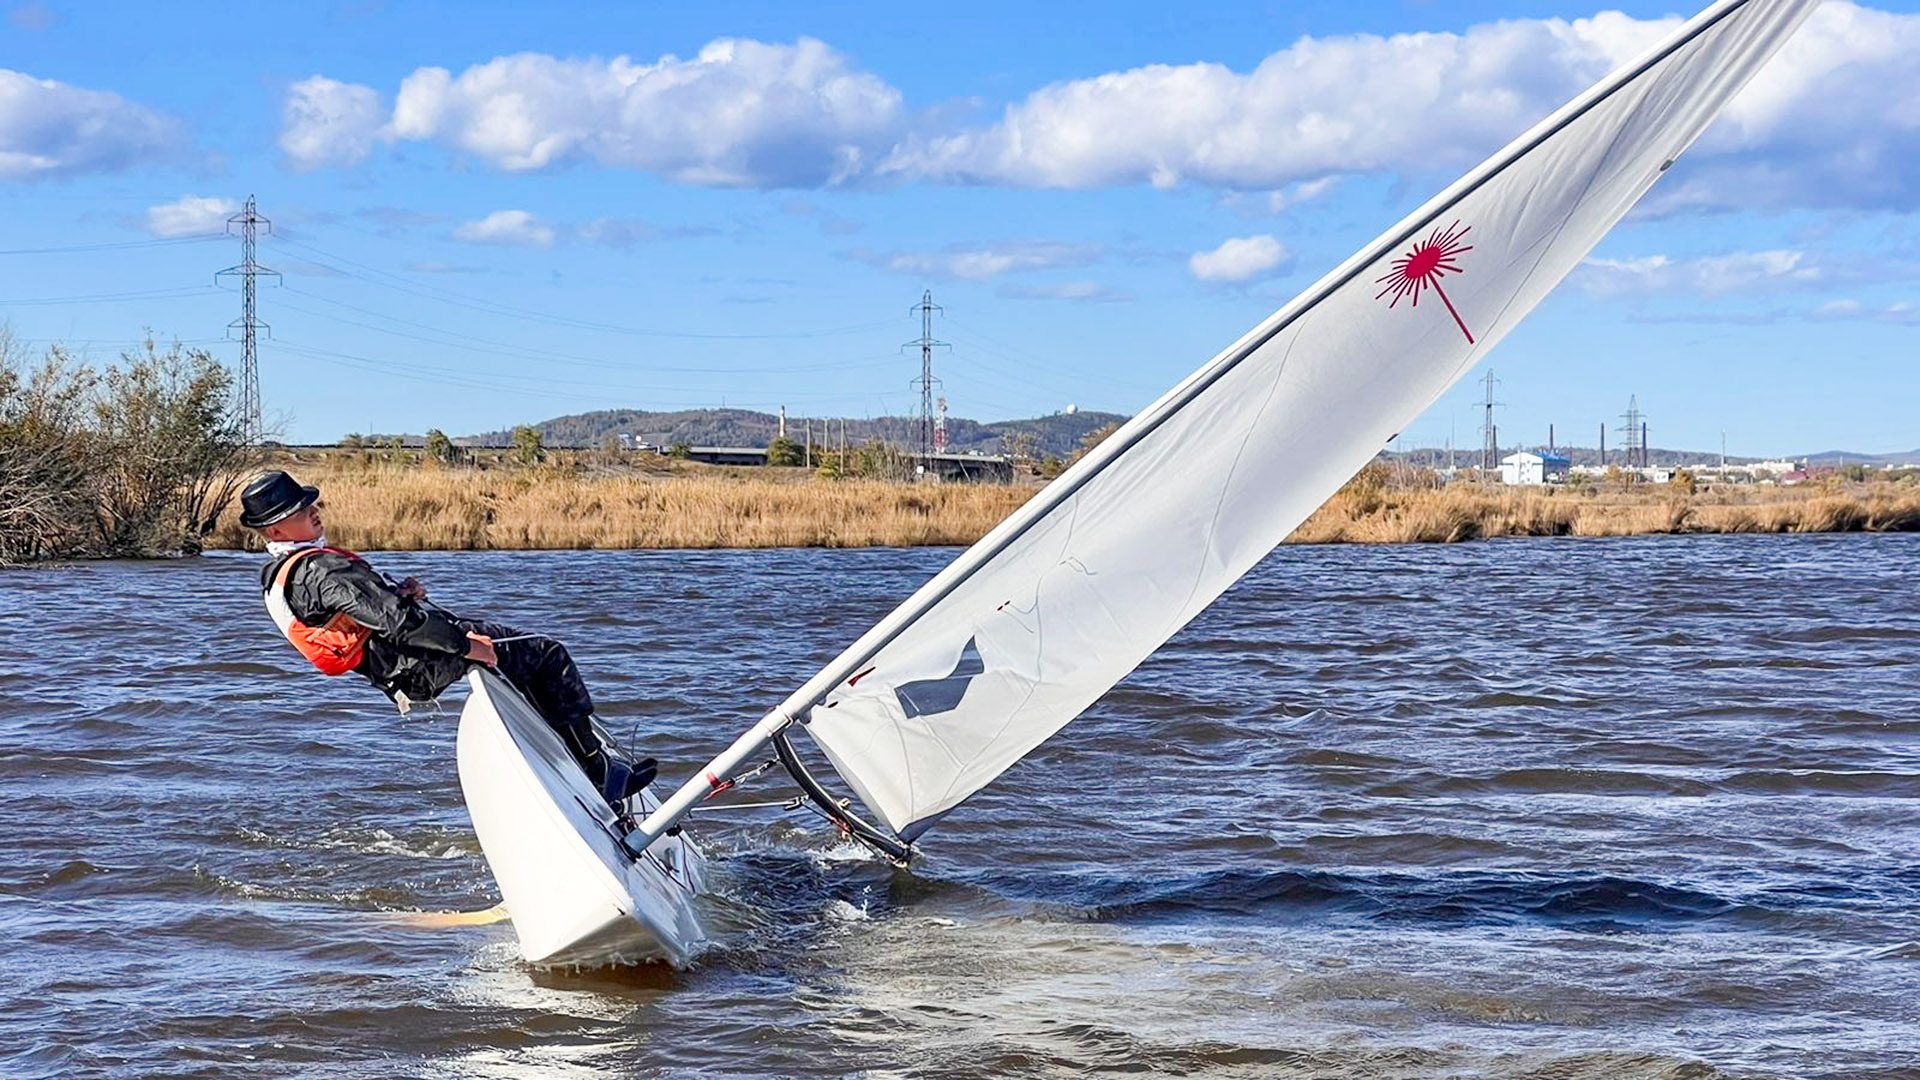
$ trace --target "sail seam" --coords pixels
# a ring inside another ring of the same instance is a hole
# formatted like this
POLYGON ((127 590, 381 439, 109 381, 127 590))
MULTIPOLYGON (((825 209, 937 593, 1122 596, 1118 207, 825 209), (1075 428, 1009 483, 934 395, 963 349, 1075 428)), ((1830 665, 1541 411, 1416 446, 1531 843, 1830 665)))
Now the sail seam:
MULTIPOLYGON (((1214 512, 1208 524, 1206 544, 1210 551, 1218 532, 1218 526, 1228 491, 1249 443, 1277 393, 1294 350, 1298 346, 1301 334, 1296 333, 1288 342, 1275 372, 1273 381, 1264 400, 1249 424, 1222 483, 1214 512)), ((1187 595, 1176 615, 1184 615, 1198 592, 1206 570, 1203 565, 1197 569, 1187 595)), ((1300 320, 1295 320, 1290 326, 1301 326, 1300 320)), ((1302 319, 1308 313, 1302 311, 1302 319)))
MULTIPOLYGON (((997 742, 1013 724, 1014 720, 1030 703, 1043 682, 1040 672, 1037 667, 1023 697, 1005 713, 999 726, 989 741, 997 742)), ((1056 572, 1067 558, 1071 558, 1069 553, 1077 527, 1080 504, 1076 498, 1066 522, 1066 534, 1062 539, 1058 555, 1046 574, 1056 572)), ((1032 614, 1034 622, 1032 633, 1035 640, 1034 650, 1037 657, 1045 655, 1045 615, 1042 610, 1040 582, 1035 582, 1032 614)), ((955 787, 959 786, 960 776, 957 772, 942 795, 942 802, 951 796, 955 787)))

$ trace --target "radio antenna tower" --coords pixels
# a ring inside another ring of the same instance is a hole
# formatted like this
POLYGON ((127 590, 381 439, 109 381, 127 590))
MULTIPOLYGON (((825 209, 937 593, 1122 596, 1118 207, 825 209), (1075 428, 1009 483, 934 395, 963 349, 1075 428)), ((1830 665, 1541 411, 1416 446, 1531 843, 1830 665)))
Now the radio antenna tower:
POLYGON ((1482 460, 1481 465, 1483 478, 1500 468, 1498 434, 1494 408, 1499 404, 1495 399, 1495 388, 1498 382, 1490 368, 1483 380, 1486 387, 1484 407, 1482 460))
POLYGON ((243 353, 242 375, 237 406, 243 438, 248 445, 256 444, 262 436, 261 406, 257 365, 256 335, 259 329, 270 329, 256 319, 256 278, 260 276, 280 277, 280 273, 259 265, 256 259, 256 230, 263 225, 271 236, 271 222, 257 213, 255 199, 250 194, 242 211, 227 220, 228 234, 232 234, 237 222, 243 245, 242 263, 215 273, 216 278, 238 276, 242 284, 242 316, 228 325, 229 332, 238 327, 242 331, 243 353))
POLYGON ((933 376, 932 357, 935 348, 951 348, 948 344, 935 340, 932 335, 932 321, 934 313, 945 310, 932 302, 930 289, 923 293, 922 301, 909 310, 921 315, 923 330, 920 339, 906 344, 903 348, 917 346, 921 349, 922 369, 920 378, 909 384, 919 386, 921 399, 919 443, 918 451, 923 475, 932 475, 933 469, 932 455, 936 452, 935 441, 935 387, 942 383, 933 376))

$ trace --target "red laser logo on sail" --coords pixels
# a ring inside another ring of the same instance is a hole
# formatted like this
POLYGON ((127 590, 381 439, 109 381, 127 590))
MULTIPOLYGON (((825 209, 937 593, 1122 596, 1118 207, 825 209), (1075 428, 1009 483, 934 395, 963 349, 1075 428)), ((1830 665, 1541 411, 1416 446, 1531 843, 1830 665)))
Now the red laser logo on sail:
POLYGON ((1403 256, 1393 261, 1391 272, 1377 279, 1376 284, 1385 282, 1385 286, 1376 296, 1376 300, 1392 295, 1389 307, 1394 307, 1402 299, 1411 298, 1410 307, 1417 307, 1421 295, 1429 286, 1437 293, 1471 345, 1475 340, 1441 286, 1440 279, 1447 274, 1464 272, 1455 259, 1462 253, 1473 250, 1472 246, 1460 243, 1472 227, 1463 227, 1457 221, 1444 230, 1437 229, 1403 256))

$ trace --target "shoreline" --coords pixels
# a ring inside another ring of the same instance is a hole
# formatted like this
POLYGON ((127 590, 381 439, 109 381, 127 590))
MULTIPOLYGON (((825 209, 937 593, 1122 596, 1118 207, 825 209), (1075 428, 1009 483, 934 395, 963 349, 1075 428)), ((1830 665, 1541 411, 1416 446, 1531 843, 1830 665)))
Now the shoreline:
MULTIPOLYGON (((358 551, 635 550, 962 546, 973 543, 1042 488, 1038 478, 1007 484, 917 484, 871 479, 826 479, 797 468, 709 466, 656 458, 633 464, 457 467, 313 454, 316 460, 283 459, 272 463, 319 487, 331 540, 358 551)), ((1746 485, 1691 493, 1670 487, 1530 488, 1433 487, 1415 476, 1399 484, 1388 471, 1368 469, 1333 496, 1287 538, 1288 543, 1444 543, 1515 537, 1691 535, 1920 531, 1920 484, 1879 482, 1782 487, 1746 485)), ((231 506, 205 544, 208 550, 261 550, 256 538, 237 524, 237 508, 231 506)))

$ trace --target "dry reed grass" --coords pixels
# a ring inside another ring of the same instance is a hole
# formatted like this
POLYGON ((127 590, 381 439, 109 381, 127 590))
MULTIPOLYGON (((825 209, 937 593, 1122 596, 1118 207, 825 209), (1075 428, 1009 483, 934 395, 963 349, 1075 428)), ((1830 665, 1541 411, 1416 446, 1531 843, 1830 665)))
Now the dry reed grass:
POLYGON ((1392 491, 1353 485, 1334 496, 1290 537, 1291 542, 1322 543, 1452 542, 1478 538, 1540 536, 1617 536, 1707 533, 1797 533, 1920 530, 1920 490, 1890 485, 1858 485, 1858 490, 1837 493, 1821 489, 1765 488, 1690 496, 1661 489, 1585 494, 1541 489, 1461 488, 1392 491))
MULTIPOLYGON (((910 485, 870 480, 821 480, 795 475, 799 470, 727 469, 693 466, 611 471, 499 468, 480 470, 380 463, 361 465, 281 463, 304 482, 320 485, 330 540, 353 549, 384 550, 716 548, 908 546, 971 543, 1030 497, 1033 487, 965 484, 910 485)), ((230 510, 209 546, 259 547, 230 510)))
MULTIPOLYGON (((277 463, 323 489, 330 539, 354 549, 390 550, 713 548, 906 546, 972 543, 1031 496, 1034 485, 949 484, 915 485, 873 480, 824 480, 795 469, 722 468, 654 459, 616 469, 551 468, 452 468, 325 455, 277 463)), ((1920 531, 1920 488, 1887 484, 1829 488, 1749 488, 1691 496, 1660 488, 1601 491, 1456 487, 1402 489, 1363 474, 1316 511, 1288 540, 1297 543, 1450 543, 1483 538, 1704 533, 1778 533, 1920 531)), ((259 547, 230 510, 209 547, 259 547)))

